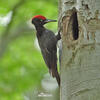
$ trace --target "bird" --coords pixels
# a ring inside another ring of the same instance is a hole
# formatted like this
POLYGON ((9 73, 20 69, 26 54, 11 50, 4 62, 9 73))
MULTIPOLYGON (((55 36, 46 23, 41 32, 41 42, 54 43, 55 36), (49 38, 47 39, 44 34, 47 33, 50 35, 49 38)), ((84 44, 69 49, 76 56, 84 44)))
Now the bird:
POLYGON ((59 31, 57 35, 56 35, 50 30, 44 27, 44 25, 50 22, 55 22, 58 20, 54 20, 48 19, 44 16, 42 15, 35 15, 37 16, 33 16, 32 19, 32 24, 34 24, 36 31, 36 37, 37 37, 41 52, 46 65, 47 65, 47 66, 49 70, 50 75, 52 75, 52 77, 55 77, 59 86, 60 86, 60 76, 57 69, 57 45, 56 47, 58 40, 62 39, 61 38, 60 33, 59 31))

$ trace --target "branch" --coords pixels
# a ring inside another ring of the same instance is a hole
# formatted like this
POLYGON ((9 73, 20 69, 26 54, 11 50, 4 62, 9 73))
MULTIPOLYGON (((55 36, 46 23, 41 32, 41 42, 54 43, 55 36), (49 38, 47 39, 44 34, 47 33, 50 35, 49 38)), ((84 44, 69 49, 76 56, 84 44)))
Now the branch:
POLYGON ((11 20, 7 26, 6 29, 2 35, 2 37, 4 37, 8 35, 9 35, 9 31, 13 22, 14 17, 16 14, 18 8, 22 5, 25 0, 22 0, 12 8, 12 12, 13 12, 11 20))
POLYGON ((32 35, 31 32, 32 34, 32 30, 27 27, 23 27, 25 28, 21 28, 20 31, 18 27, 18 30, 13 33, 10 33, 10 35, 5 37, 4 36, 2 42, 0 42, 0 58, 2 58, 5 52, 7 47, 9 44, 10 43, 14 41, 16 39, 22 36, 32 35))
MULTIPOLYGON (((8 45, 8 44, 14 37, 15 39, 15 34, 17 33, 13 33, 13 34, 9 36, 10 32, 9 34, 9 31, 12 25, 13 21, 14 18, 19 7, 23 4, 25 0, 21 0, 20 2, 15 5, 12 9, 13 12, 11 20, 7 26, 6 29, 1 36, 0 45, 0 58, 1 58, 5 51, 8 45), (12 36, 12 39, 11 38, 12 36)), ((21 30, 20 32, 22 32, 21 30)))

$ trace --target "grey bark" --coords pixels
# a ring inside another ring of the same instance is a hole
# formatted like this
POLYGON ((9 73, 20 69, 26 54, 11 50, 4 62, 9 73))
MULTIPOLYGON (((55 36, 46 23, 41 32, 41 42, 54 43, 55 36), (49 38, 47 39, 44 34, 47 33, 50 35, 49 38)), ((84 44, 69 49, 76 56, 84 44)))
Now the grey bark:
POLYGON ((62 31, 61 35, 62 39, 62 47, 61 74, 61 83, 60 100, 100 100, 100 1, 98 0, 59 0, 59 27, 62 27, 62 31), (75 30, 77 28, 72 28, 77 26, 75 25, 74 21, 78 20, 78 23, 79 35, 76 40, 74 37, 75 33, 76 35, 75 30), (77 14, 77 19, 75 19, 75 14, 77 14))

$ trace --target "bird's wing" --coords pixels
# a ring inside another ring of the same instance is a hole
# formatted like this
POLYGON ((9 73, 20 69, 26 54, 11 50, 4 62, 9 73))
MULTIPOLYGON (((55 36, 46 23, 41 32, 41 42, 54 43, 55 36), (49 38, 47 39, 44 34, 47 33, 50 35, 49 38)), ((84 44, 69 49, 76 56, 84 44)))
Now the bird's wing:
POLYGON ((53 49, 49 48, 46 48, 42 50, 42 54, 45 62, 49 69, 49 71, 52 75, 54 78, 54 74, 53 70, 54 72, 57 68, 57 59, 56 50, 57 52, 56 45, 53 49))
POLYGON ((51 49, 47 49, 47 48, 42 51, 44 52, 42 52, 44 60, 49 69, 50 74, 54 77, 55 77, 59 85, 60 85, 60 79, 59 74, 57 70, 57 57, 56 50, 57 52, 56 46, 54 50, 54 47, 51 51, 51 49))

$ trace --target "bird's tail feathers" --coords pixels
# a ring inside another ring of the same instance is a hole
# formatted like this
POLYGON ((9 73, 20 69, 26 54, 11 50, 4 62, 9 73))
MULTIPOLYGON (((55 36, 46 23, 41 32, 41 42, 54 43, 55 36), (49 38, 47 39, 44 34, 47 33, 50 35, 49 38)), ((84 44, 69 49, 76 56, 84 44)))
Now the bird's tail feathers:
POLYGON ((60 86, 60 77, 58 72, 56 68, 56 70, 51 70, 50 68, 49 72, 51 76, 52 74, 52 77, 55 77, 59 86, 60 86))

